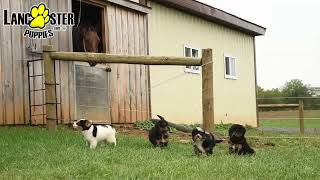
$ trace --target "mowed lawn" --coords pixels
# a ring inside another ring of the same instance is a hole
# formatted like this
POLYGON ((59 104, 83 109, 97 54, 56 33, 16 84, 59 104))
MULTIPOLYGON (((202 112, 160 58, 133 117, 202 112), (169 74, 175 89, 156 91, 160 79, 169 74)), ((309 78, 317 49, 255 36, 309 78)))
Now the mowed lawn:
MULTIPOLYGON (((320 179, 320 140, 315 136, 311 139, 248 139, 258 153, 252 157, 241 157, 228 154, 228 148, 226 144, 219 144, 216 148, 213 156, 207 157, 198 157, 193 154, 191 143, 184 144, 174 139, 166 149, 153 148, 145 138, 121 134, 117 134, 118 142, 118 147, 106 146, 100 146, 93 151, 87 148, 79 132, 60 127, 56 133, 49 133, 46 129, 37 127, 0 127, 0 179, 320 179), (272 147, 265 144, 276 144, 272 147)), ((273 136, 276 134, 266 134, 249 129, 248 135, 273 136)))
MULTIPOLYGON (((299 121, 300 120, 291 118, 293 119, 287 118, 289 119, 263 119, 259 121, 259 123, 261 127, 276 128, 299 128, 299 121)), ((320 118, 318 119, 306 119, 304 120, 304 124, 305 128, 320 128, 320 118)))

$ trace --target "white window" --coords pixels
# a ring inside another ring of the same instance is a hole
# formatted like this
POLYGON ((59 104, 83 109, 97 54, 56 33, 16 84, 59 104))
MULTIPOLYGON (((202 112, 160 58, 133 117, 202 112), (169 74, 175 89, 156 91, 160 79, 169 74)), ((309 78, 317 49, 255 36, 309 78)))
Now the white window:
POLYGON ((224 57, 225 65, 225 78, 230 79, 237 79, 236 68, 236 58, 230 56, 226 56, 224 57))
MULTIPOLYGON (((187 57, 191 57, 196 58, 200 57, 200 50, 196 48, 193 48, 188 46, 184 46, 184 56, 187 57)), ((200 74, 200 66, 186 66, 185 71, 185 72, 197 74, 200 74)))

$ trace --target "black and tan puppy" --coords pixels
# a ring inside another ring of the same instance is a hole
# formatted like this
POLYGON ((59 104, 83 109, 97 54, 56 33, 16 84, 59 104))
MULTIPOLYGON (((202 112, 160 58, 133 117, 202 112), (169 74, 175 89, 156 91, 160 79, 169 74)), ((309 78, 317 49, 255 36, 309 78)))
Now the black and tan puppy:
POLYGON ((245 137, 246 130, 244 126, 237 124, 233 124, 229 129, 229 139, 230 137, 229 146, 229 151, 231 154, 246 155, 251 155, 255 153, 254 149, 251 148, 248 144, 245 137))
POLYGON ((155 123, 155 125, 149 132, 149 141, 156 147, 164 147, 168 145, 169 141, 169 128, 168 123, 162 116, 158 115, 157 115, 160 119, 159 121, 155 123))
POLYGON ((193 129, 192 134, 192 138, 194 142, 194 150, 195 154, 199 155, 204 154, 209 155, 213 154, 213 148, 215 147, 216 143, 219 143, 223 141, 224 140, 217 140, 212 133, 206 132, 202 129, 200 127, 196 127, 198 128, 193 129))

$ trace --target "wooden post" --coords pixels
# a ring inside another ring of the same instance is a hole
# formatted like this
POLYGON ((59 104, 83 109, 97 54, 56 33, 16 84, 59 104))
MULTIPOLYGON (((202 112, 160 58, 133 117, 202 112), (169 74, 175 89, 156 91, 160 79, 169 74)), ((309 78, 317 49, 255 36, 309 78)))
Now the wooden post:
POLYGON ((299 116, 300 130, 300 134, 304 134, 304 103, 302 99, 300 99, 299 102, 299 116))
POLYGON ((56 84, 55 80, 54 61, 50 56, 50 52, 54 51, 53 50, 53 46, 49 45, 45 45, 47 46, 43 46, 43 54, 44 64, 45 84, 45 91, 46 117, 47 127, 49 131, 55 131, 57 127, 57 122, 56 95, 56 84))
POLYGON ((213 92, 213 66, 212 49, 203 49, 202 52, 202 98, 203 118, 203 127, 205 131, 212 131, 214 128, 214 113, 213 92))

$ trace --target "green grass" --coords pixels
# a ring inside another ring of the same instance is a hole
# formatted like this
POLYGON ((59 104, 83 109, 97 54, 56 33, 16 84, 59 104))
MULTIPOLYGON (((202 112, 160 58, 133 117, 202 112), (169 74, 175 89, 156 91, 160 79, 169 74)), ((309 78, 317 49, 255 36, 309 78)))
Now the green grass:
MULTIPOLYGON (((94 151, 88 149, 84 143, 82 137, 79 133, 65 128, 61 128, 55 133, 48 133, 46 129, 35 127, 0 127, 0 179, 319 179, 320 175, 320 139, 275 139, 277 140, 265 139, 257 140, 249 139, 250 142, 257 151, 256 157, 242 157, 230 155, 228 153, 226 144, 220 144, 216 147, 214 155, 207 157, 197 157, 193 153, 191 144, 183 144, 173 140, 167 149, 162 149, 152 148, 148 141, 144 138, 118 134, 118 147, 106 146, 100 146, 94 151), (276 146, 262 146, 263 143, 273 142, 276 146)), ((274 134, 266 134, 253 129, 249 129, 248 134, 265 136, 274 134)), ((219 129, 220 133, 225 133, 225 127, 219 129)))
MULTIPOLYGON (((299 128, 299 120, 297 119, 278 119, 280 120, 274 119, 264 119, 259 121, 261 127, 279 128, 299 128)), ((318 119, 306 119, 304 120, 305 128, 320 128, 320 118, 318 119)))

